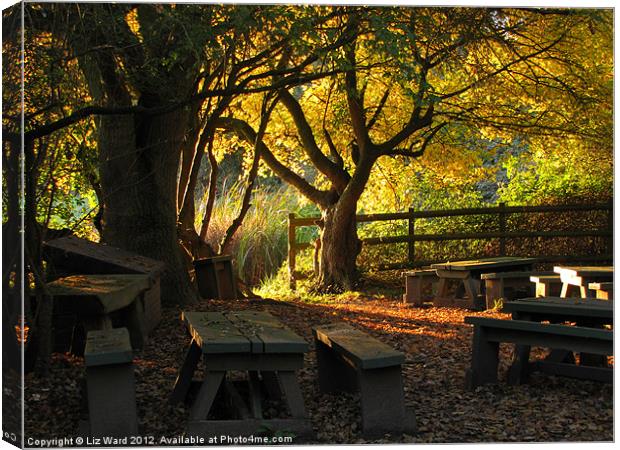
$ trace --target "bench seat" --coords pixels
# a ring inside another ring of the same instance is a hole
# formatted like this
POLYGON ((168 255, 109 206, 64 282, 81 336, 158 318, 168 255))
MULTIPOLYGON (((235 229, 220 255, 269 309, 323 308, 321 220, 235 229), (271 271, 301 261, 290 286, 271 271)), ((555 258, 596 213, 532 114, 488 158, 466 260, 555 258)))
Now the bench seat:
POLYGON ((136 405, 134 371, 132 362, 133 358, 133 353, 127 328, 118 328, 113 329, 89 331, 84 353, 89 416, 88 436, 101 437, 106 436, 118 438, 138 435, 138 426, 136 405))
POLYGON ((561 291, 562 287, 562 283, 560 275, 550 274, 546 274, 542 275, 533 275, 529 278, 531 282, 535 283, 535 297, 551 297, 560 296, 561 291))
POLYGON ((509 383, 519 384, 527 379, 529 372, 536 370, 546 371, 547 365, 552 373, 561 373, 567 376, 611 382, 613 377, 612 369, 607 368, 580 366, 565 364, 564 370, 560 371, 561 362, 545 362, 529 363, 529 350, 531 346, 563 349, 600 355, 613 355, 613 334, 610 330, 515 320, 507 320, 469 316, 465 318, 465 323, 474 325, 471 366, 466 375, 466 388, 471 389, 486 383, 497 383, 497 372, 499 360, 499 343, 514 343, 519 347, 519 351, 515 352, 515 359, 509 373, 509 383))
POLYGON ((379 438, 388 433, 394 436, 414 432, 416 428, 414 412, 405 408, 403 386, 401 372, 401 364, 405 361, 404 354, 393 349, 384 343, 344 323, 333 323, 313 328, 319 372, 319 385, 322 392, 333 393, 342 391, 351 392, 359 390, 361 394, 362 424, 363 435, 367 438, 379 438))
POLYGON ((603 300, 609 300, 613 301, 613 282, 592 282, 594 283, 589 283, 588 288, 591 290, 596 291, 596 298, 603 300))

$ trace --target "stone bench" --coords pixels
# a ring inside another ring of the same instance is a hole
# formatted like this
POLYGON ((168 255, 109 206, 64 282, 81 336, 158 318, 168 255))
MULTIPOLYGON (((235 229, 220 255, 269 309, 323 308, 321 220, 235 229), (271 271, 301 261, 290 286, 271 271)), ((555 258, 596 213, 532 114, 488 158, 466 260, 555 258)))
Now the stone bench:
POLYGON ((90 331, 87 336, 84 358, 86 369, 86 380, 88 404, 89 424, 87 432, 89 436, 98 437, 106 436, 119 438, 138 435, 134 373, 132 362, 133 356, 128 330, 124 328, 90 331))
POLYGON ((405 359, 404 354, 393 349, 387 345, 368 335, 343 323, 334 323, 313 328, 319 373, 319 385, 322 392, 331 393, 342 391, 350 392, 359 390, 361 395, 362 429, 365 438, 379 438, 390 432, 392 436, 414 433, 416 429, 414 412, 405 408, 401 366, 405 359))
POLYGON ((529 278, 531 282, 535 283, 535 297, 555 297, 560 296, 561 291, 562 287, 562 283, 560 275, 550 274, 545 274, 541 275, 533 275, 529 278))
POLYGON ((402 274, 405 279, 405 288, 406 292, 403 296, 403 302, 409 304, 416 306, 421 306, 425 300, 432 300, 432 298, 424 298, 422 292, 425 282, 430 282, 431 284, 439 280, 436 273, 436 270, 432 269, 422 269, 405 272, 402 274))
POLYGON ((515 343, 521 349, 515 352, 515 359, 509 373, 509 383, 518 384, 526 380, 529 372, 536 370, 558 375, 609 382, 613 381, 613 369, 604 367, 591 367, 562 362, 544 361, 529 363, 529 347, 534 346, 555 349, 563 349, 600 355, 613 355, 613 332, 609 330, 517 320, 507 320, 467 316, 464 322, 474 325, 471 366, 466 375, 466 387, 471 390, 486 383, 496 384, 498 380, 499 343, 515 343))

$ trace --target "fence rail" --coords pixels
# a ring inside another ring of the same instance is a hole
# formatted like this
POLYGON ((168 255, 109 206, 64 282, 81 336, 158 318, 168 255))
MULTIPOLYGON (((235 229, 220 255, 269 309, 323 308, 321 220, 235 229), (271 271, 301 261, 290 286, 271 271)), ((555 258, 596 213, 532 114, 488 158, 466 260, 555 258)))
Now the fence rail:
MULTIPOLYGON (((361 239, 364 245, 379 245, 401 243, 407 243, 407 262, 394 264, 381 264, 378 268, 391 269, 413 267, 433 263, 439 260, 416 260, 415 242, 494 239, 499 239, 499 256, 506 256, 506 241, 515 238, 559 238, 600 237, 609 239, 608 252, 597 255, 576 255, 572 254, 554 255, 533 255, 542 262, 567 262, 572 260, 585 261, 608 261, 612 260, 613 244, 613 201, 588 205, 583 204, 527 206, 507 206, 502 202, 496 207, 473 208, 445 210, 417 211, 411 208, 406 212, 367 214, 356 215, 357 223, 402 220, 407 220, 407 235, 373 237, 361 239), (507 217, 511 214, 525 214, 575 212, 583 212, 596 211, 607 211, 607 219, 600 227, 584 230, 531 231, 527 230, 507 231, 507 217), (496 215, 497 231, 432 234, 416 234, 415 229, 416 219, 439 218, 475 215, 496 215)), ((298 227, 318 226, 321 217, 297 217, 293 214, 289 214, 288 227, 288 265, 290 285, 293 290, 298 279, 302 279, 303 275, 296 270, 296 254, 315 245, 311 242, 296 242, 296 231, 298 227)), ((511 255, 515 256, 533 256, 531 255, 511 255)), ((443 259, 450 259, 448 255, 443 259)))

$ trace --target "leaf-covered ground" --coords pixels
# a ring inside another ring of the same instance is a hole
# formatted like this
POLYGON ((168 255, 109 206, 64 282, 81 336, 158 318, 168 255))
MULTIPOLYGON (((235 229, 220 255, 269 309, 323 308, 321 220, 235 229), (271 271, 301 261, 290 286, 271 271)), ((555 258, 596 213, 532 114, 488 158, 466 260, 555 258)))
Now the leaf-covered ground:
MULTIPOLYGON (((311 326, 343 320, 407 354, 403 369, 405 404, 414 409, 417 418, 418 434, 394 439, 388 436, 378 442, 434 443, 532 441, 613 441, 613 391, 611 385, 538 374, 533 374, 528 385, 509 386, 504 382, 511 346, 501 345, 500 385, 479 387, 474 393, 464 390, 464 375, 470 361, 471 329, 462 319, 471 312, 450 308, 412 308, 384 295, 369 298, 349 298, 327 303, 309 303, 296 300, 285 302, 269 300, 205 301, 190 308, 197 311, 247 309, 264 309, 277 316, 310 344, 303 368, 298 375, 316 438, 312 443, 364 443, 361 434, 359 397, 353 394, 325 395, 318 391, 316 362, 311 332, 311 326)), ((140 432, 144 436, 154 436, 157 444, 162 436, 173 437, 182 434, 188 418, 188 408, 183 405, 171 407, 167 401, 190 340, 179 318, 180 308, 164 308, 162 321, 150 338, 146 348, 134 359, 140 432)), ((41 380, 28 376, 26 382, 26 436, 48 438, 77 435, 79 420, 84 418, 84 405, 80 398, 85 373, 82 359, 56 353, 50 378, 41 380)), ((496 312, 474 313, 494 317, 508 317, 496 312)))

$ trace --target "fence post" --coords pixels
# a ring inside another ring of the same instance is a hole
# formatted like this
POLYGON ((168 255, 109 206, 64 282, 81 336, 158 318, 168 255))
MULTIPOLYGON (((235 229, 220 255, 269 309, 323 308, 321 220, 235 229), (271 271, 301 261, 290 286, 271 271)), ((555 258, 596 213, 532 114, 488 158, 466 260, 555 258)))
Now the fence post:
POLYGON ((415 235, 415 219, 413 215, 414 211, 414 208, 410 207, 408 211, 409 212, 408 221, 408 261, 410 265, 413 265, 415 258, 415 242, 413 239, 415 235))
POLYGON ((296 266, 295 261, 296 263, 296 232, 295 234, 296 227, 294 223, 295 215, 294 213, 289 213, 288 218, 288 264, 289 282, 289 286, 291 290, 295 290, 296 288, 295 272, 296 266))
POLYGON ((614 231, 613 224, 614 220, 613 207, 613 199, 610 199, 608 202, 607 228, 610 235, 608 239, 607 238, 609 254, 613 255, 614 251, 613 238, 613 229, 614 231))
POLYGON ((498 207, 499 221, 499 231, 501 235, 500 238, 500 247, 499 251, 501 256, 506 256, 506 239, 504 235, 506 232, 506 220, 505 203, 501 202, 498 207))

